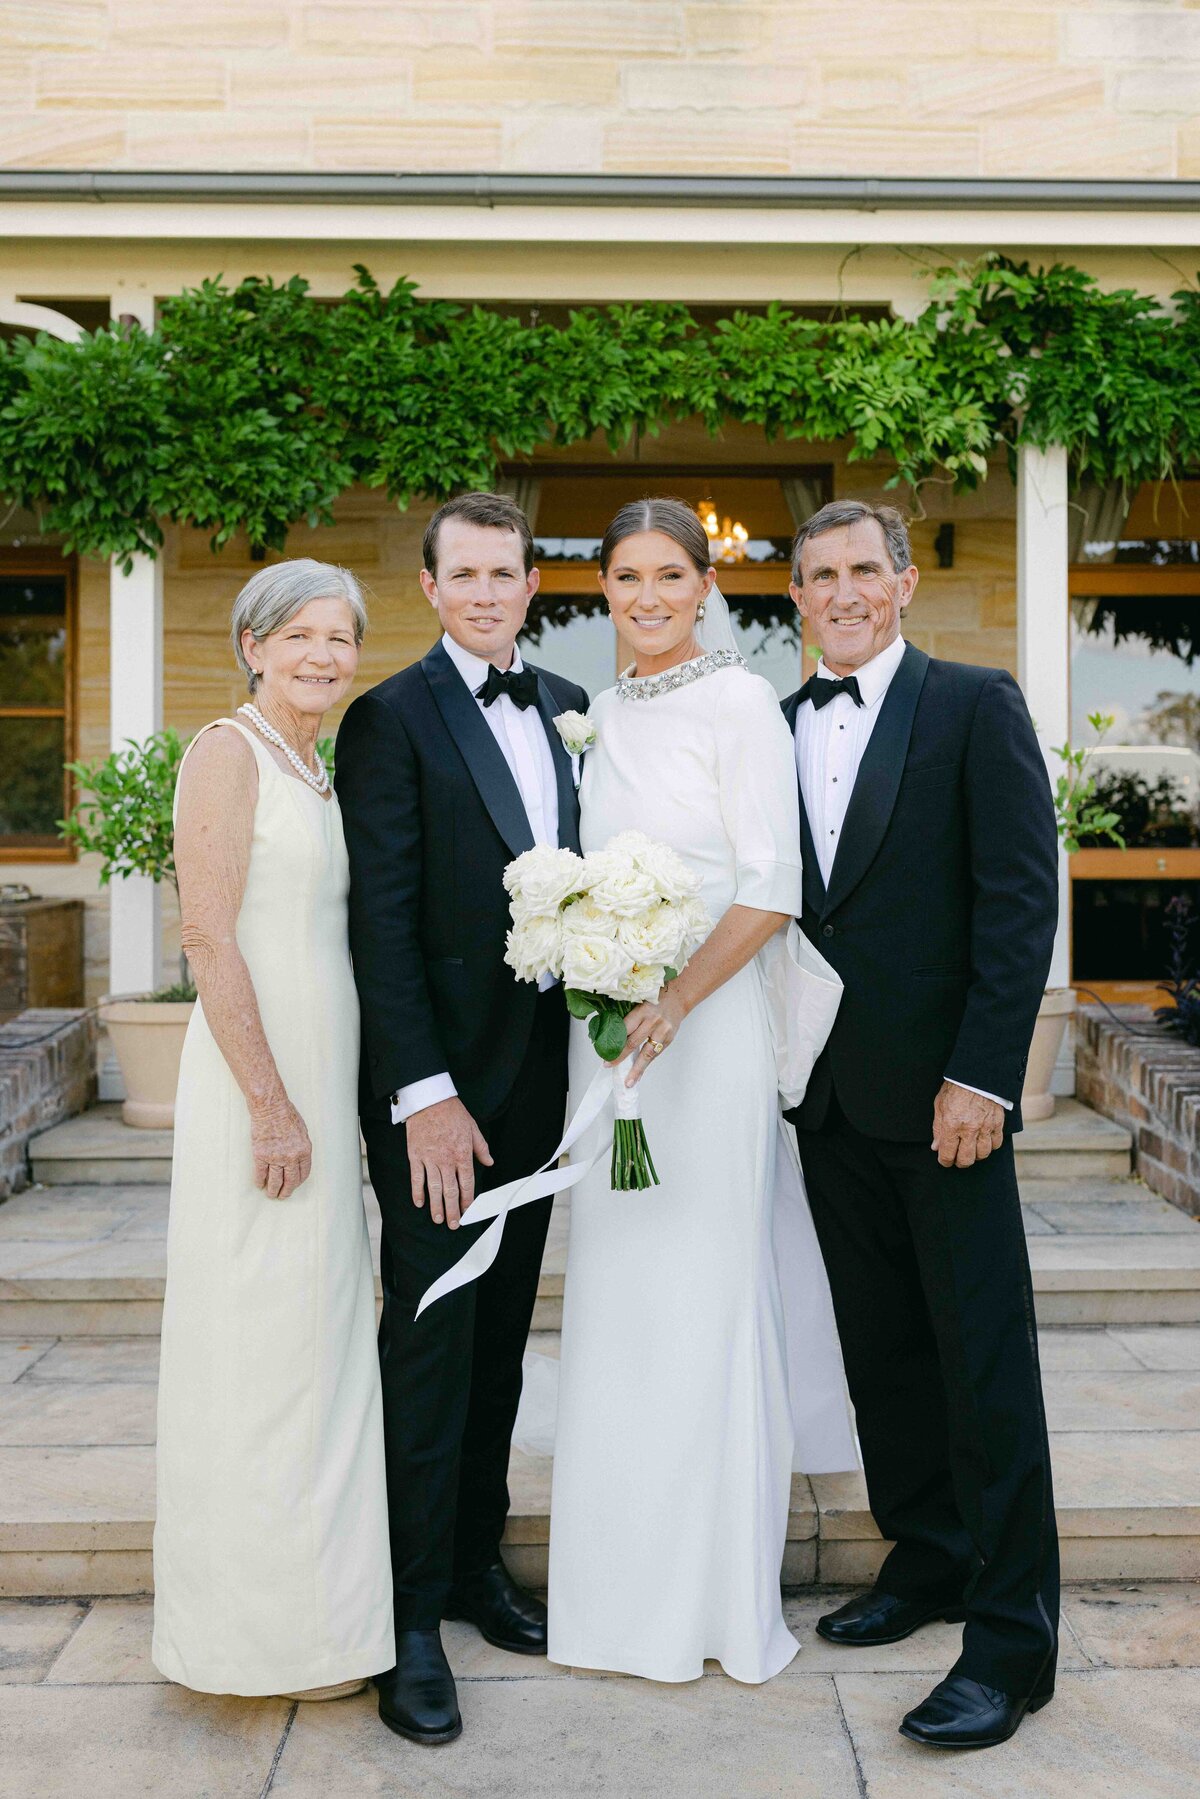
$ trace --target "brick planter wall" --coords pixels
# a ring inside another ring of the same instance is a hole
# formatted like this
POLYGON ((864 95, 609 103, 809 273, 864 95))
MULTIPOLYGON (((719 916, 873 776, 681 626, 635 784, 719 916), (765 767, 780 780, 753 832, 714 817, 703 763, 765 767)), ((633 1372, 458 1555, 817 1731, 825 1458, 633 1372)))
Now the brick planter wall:
POLYGON ((1117 1026, 1107 1014, 1095 1007, 1081 1007, 1076 1016, 1077 1095, 1081 1100, 1131 1131, 1134 1141, 1134 1172, 1158 1193, 1192 1215, 1200 1215, 1200 1050, 1155 1027, 1151 1008, 1124 1006, 1112 1008, 1119 1018, 1139 1033, 1151 1031, 1154 1035, 1133 1035, 1117 1026))
POLYGON ((96 1023, 95 1013, 71 1008, 40 1008, 27 1010, 0 1026, 0 1200, 26 1186, 28 1177, 28 1143, 31 1136, 84 1109, 96 1099, 96 1023))

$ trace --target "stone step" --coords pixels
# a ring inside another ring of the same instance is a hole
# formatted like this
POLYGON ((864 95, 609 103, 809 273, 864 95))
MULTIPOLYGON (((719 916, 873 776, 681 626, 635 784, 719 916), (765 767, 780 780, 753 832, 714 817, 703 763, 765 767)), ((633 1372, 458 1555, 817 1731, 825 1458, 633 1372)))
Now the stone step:
MULTIPOLYGON (((33 1178, 39 1185, 116 1185, 169 1183, 173 1133, 168 1130, 133 1130, 122 1124, 119 1105, 100 1105, 33 1138, 30 1147, 33 1178)), ((1036 1180, 1076 1181, 1118 1178, 1129 1175, 1132 1140, 1129 1132, 1074 1099, 1059 1099, 1053 1118, 1029 1125, 1013 1139, 1021 1181, 1036 1180)))
MULTIPOLYGON (((0 1595, 134 1593, 150 1590, 157 1344, 137 1338, 43 1340, 0 1345, 0 1595)), ((1050 1329, 1043 1334, 1046 1390, 1065 1578, 1073 1580, 1180 1580, 1200 1577, 1200 1328, 1161 1327, 1086 1331, 1050 1329)), ((784 1575, 786 1585, 859 1583, 871 1579, 883 1554, 859 1476, 794 1476, 784 1575)), ((538 1585, 545 1583, 552 1461, 514 1451, 510 1474, 512 1506, 505 1552, 517 1577, 538 1585)))
MULTIPOLYGON (((167 1187, 133 1184, 31 1189, 0 1206, 0 1337, 156 1334, 160 1325, 166 1261, 167 1187)), ((1060 1182, 1028 1182, 1025 1213, 1038 1319, 1042 1324, 1200 1323, 1200 1225, 1134 1180, 1072 1185, 1060 1182)), ((557 1330, 560 1325, 570 1202, 560 1200, 553 1215, 534 1316, 534 1329, 557 1330)), ((369 1189, 368 1210, 374 1242, 378 1242, 379 1216, 369 1189)))

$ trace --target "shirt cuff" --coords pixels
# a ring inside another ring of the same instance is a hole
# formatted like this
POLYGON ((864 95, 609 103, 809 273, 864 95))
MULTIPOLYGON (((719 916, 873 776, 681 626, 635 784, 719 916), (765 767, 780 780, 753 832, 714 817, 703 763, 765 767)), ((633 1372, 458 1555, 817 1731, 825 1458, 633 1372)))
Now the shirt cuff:
POLYGON ((450 1075, 446 1072, 420 1080, 401 1089, 393 1096, 391 1104, 391 1117, 394 1124, 406 1123, 412 1115, 435 1104, 457 1097, 457 1090, 450 1075))
POLYGON ((953 1080, 949 1077, 945 1077, 949 1084, 957 1086, 963 1090, 975 1093, 1000 1105, 1006 1111, 1011 1111, 1014 1103, 999 1096, 965 1083, 953 1080))

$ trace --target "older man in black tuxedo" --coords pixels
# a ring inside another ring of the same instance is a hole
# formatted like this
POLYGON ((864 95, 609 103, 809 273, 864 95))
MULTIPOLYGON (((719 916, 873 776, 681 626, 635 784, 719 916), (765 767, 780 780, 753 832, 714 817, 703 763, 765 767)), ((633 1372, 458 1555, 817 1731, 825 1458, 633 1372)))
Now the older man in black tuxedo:
POLYGON ((803 929, 842 976, 846 988, 836 1024, 794 1120, 816 1229, 828 1270, 875 1519, 891 1547, 872 1591, 819 1620, 818 1631, 835 1644, 896 1642, 933 1618, 965 1619, 962 1653, 949 1675, 900 1725, 905 1736, 938 1747, 982 1747, 1004 1740, 1053 1694, 1057 1647, 1058 1554, 1031 1285, 1011 1146, 1030 1038, 1050 962, 1058 905, 1055 825, 1046 770, 1021 693, 1007 672, 934 660, 903 640, 900 622, 918 581, 903 520, 894 509, 841 501, 821 509, 796 535, 791 593, 823 655, 815 673, 784 707, 795 734, 805 858, 803 929))
POLYGON ((510 1218, 498 1257, 486 1274, 415 1318, 420 1296, 466 1251, 456 1229, 476 1193, 533 1173, 560 1139, 566 1104, 568 1017, 560 985, 519 983, 503 961, 510 913, 502 876, 511 859, 539 842, 579 850, 578 807, 572 763, 552 722, 557 714, 587 708, 588 696, 572 683, 523 663, 515 643, 538 583, 528 522, 511 498, 475 492, 440 507, 425 534, 422 584, 444 630, 428 655, 353 702, 337 738, 336 782, 351 860, 350 940, 362 1016, 360 1117, 383 1224, 380 1346, 397 1648, 396 1667, 377 1679, 381 1717, 397 1733, 425 1744, 451 1741, 462 1731, 455 1686, 439 1640, 441 1617, 466 1616, 497 1646, 525 1655, 546 1653, 546 1607, 511 1580, 499 1554, 508 1507, 507 1466, 551 1200, 526 1205, 510 1218))

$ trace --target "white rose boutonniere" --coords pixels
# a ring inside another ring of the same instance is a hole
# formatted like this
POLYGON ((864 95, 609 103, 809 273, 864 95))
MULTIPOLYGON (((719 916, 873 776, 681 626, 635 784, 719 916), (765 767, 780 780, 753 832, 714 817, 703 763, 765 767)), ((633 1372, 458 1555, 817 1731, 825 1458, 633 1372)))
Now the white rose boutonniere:
POLYGON ((575 711, 567 711, 554 718, 553 723, 568 753, 574 756, 579 756, 597 741, 596 727, 588 715, 575 711))

